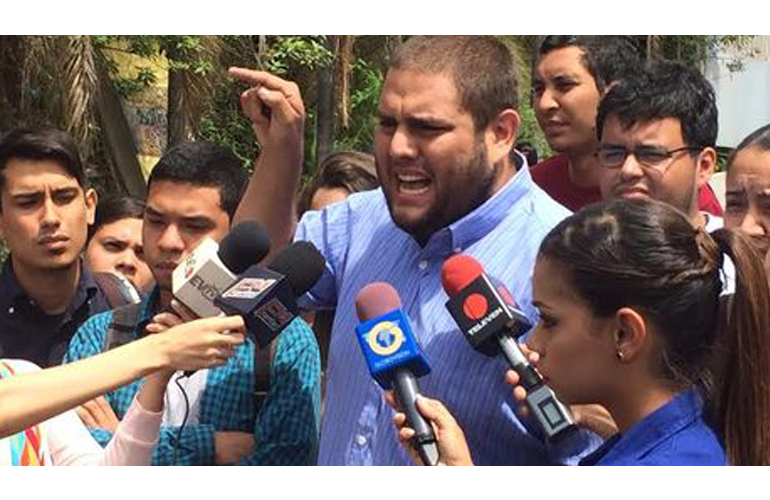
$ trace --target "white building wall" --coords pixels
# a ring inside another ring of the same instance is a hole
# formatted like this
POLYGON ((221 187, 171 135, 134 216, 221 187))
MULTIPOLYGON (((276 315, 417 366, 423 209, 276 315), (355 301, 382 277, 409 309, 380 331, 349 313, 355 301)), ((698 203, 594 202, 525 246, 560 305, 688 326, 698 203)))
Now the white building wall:
POLYGON ((718 142, 719 146, 734 147, 745 137, 757 128, 770 123, 770 36, 763 35, 755 37, 754 44, 757 53, 752 59, 743 61, 743 70, 736 72, 731 72, 726 65, 734 58, 728 53, 720 53, 706 65, 705 72, 715 89, 719 114, 719 131, 718 142))

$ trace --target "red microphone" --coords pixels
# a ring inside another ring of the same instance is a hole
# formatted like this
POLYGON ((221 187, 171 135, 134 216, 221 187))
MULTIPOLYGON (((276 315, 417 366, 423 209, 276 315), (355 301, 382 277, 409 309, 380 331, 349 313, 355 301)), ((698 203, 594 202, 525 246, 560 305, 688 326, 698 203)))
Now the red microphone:
POLYGON ((473 257, 461 254, 448 259, 442 267, 442 284, 450 299, 445 305, 468 341, 474 349, 488 356, 503 355, 510 367, 518 373, 522 385, 527 391, 527 402, 529 407, 548 437, 553 439, 563 436, 575 428, 571 413, 556 397, 552 390, 545 383, 519 347, 516 338, 530 329, 533 325, 517 307, 513 298, 503 285, 495 282, 484 274, 482 266, 473 257))

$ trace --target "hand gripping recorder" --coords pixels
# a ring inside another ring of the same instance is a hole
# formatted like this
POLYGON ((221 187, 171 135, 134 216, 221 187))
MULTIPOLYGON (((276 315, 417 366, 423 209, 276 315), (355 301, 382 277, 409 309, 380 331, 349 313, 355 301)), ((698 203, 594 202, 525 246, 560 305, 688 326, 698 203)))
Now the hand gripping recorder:
POLYGON ((576 428, 570 410, 560 402, 521 350, 516 339, 533 327, 525 315, 519 311, 510 293, 500 284, 494 282, 484 274, 481 266, 472 256, 458 255, 447 260, 442 269, 443 286, 450 298, 446 306, 468 341, 474 349, 487 356, 502 354, 512 369, 519 375, 521 385, 527 390, 527 405, 549 439, 559 439, 576 428))

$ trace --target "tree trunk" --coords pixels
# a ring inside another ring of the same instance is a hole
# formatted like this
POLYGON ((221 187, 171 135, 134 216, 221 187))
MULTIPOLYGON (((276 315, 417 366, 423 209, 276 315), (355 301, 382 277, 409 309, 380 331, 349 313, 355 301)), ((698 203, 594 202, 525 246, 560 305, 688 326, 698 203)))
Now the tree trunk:
MULTIPOLYGON (((193 136, 193 129, 189 113, 187 107, 187 89, 186 74, 184 70, 173 69, 170 67, 168 76, 167 103, 167 149, 168 149, 179 143, 192 140, 193 136)), ((176 60, 180 60, 180 54, 178 54, 174 47, 167 47, 167 57, 169 61, 176 60)))
POLYGON ((387 60, 389 61, 396 49, 403 43, 403 39, 402 35, 387 35, 385 40, 386 54, 387 60))
POLYGON ((117 168, 117 175, 130 195, 141 198, 146 196, 146 183, 138 159, 138 150, 130 127, 122 106, 120 98, 103 63, 97 60, 97 80, 98 84, 97 101, 97 106, 101 127, 106 140, 108 150, 117 168))
POLYGON ((7 131, 16 126, 15 120, 18 114, 21 103, 22 89, 22 71, 25 54, 24 45, 24 36, 10 36, 0 36, 0 130, 7 131))
MULTIPOLYGON (((316 165, 319 165, 327 156, 333 152, 335 112, 335 62, 333 61, 326 66, 317 70, 317 109, 316 132, 316 165)), ((329 36, 327 39, 327 47, 332 53, 336 54, 336 46, 339 36, 329 36)))

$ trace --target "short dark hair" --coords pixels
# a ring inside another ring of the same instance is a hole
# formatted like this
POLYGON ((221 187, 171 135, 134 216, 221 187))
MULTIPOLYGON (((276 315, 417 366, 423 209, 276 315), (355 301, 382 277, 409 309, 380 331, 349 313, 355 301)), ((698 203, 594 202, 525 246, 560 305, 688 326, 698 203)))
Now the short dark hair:
POLYGON ((215 143, 200 141, 182 143, 172 148, 165 153, 154 167, 148 180, 148 192, 153 183, 162 180, 178 183, 184 183, 200 187, 211 187, 218 188, 220 193, 220 205, 232 221, 233 217, 248 183, 248 175, 238 157, 230 150, 215 143))
POLYGON ((71 175, 75 178, 80 186, 85 188, 87 184, 85 172, 76 144, 69 134, 61 130, 49 127, 39 128, 19 128, 11 131, 4 135, 0 141, 0 190, 4 187, 4 177, 3 173, 10 159, 33 160, 37 161, 48 160, 55 161, 71 175))
POLYGON ((540 58, 556 50, 572 47, 577 47, 583 52, 581 60, 584 66, 596 83, 597 88, 602 91, 642 64, 641 56, 632 42, 623 36, 591 35, 546 35, 539 48, 539 54, 540 58))
POLYGON ((605 121, 611 116, 617 116, 625 128, 629 128, 638 123, 669 118, 679 119, 681 125, 683 138, 686 146, 700 148, 715 147, 718 133, 718 115, 714 90, 709 82, 696 68, 675 61, 657 60, 647 64, 642 71, 627 75, 609 90, 600 103, 597 116, 597 137, 601 140, 605 121))
POLYGON ((96 208, 95 219, 94 223, 89 228, 88 240, 103 226, 117 221, 129 218, 138 219, 143 219, 145 207, 145 202, 141 199, 130 196, 120 196, 116 197, 106 197, 100 200, 96 208))
POLYGON ((432 74, 445 74, 453 78, 459 95, 461 106, 472 115, 477 132, 485 128, 503 109, 518 109, 518 85, 515 67, 510 51, 504 43, 493 36, 445 36, 415 36, 410 38, 396 51, 388 68, 392 70, 409 70, 432 74))
POLYGON ((738 154, 745 149, 754 148, 764 151, 770 151, 770 123, 753 132, 741 141, 741 143, 733 150, 728 158, 727 164, 729 168, 738 154))
POLYGON ((298 209, 300 215, 309 209, 313 198, 318 190, 324 188, 338 188, 345 189, 350 194, 374 189, 380 186, 376 170, 374 157, 370 154, 354 151, 341 151, 330 154, 322 161, 316 176, 304 191, 301 197, 298 209))

